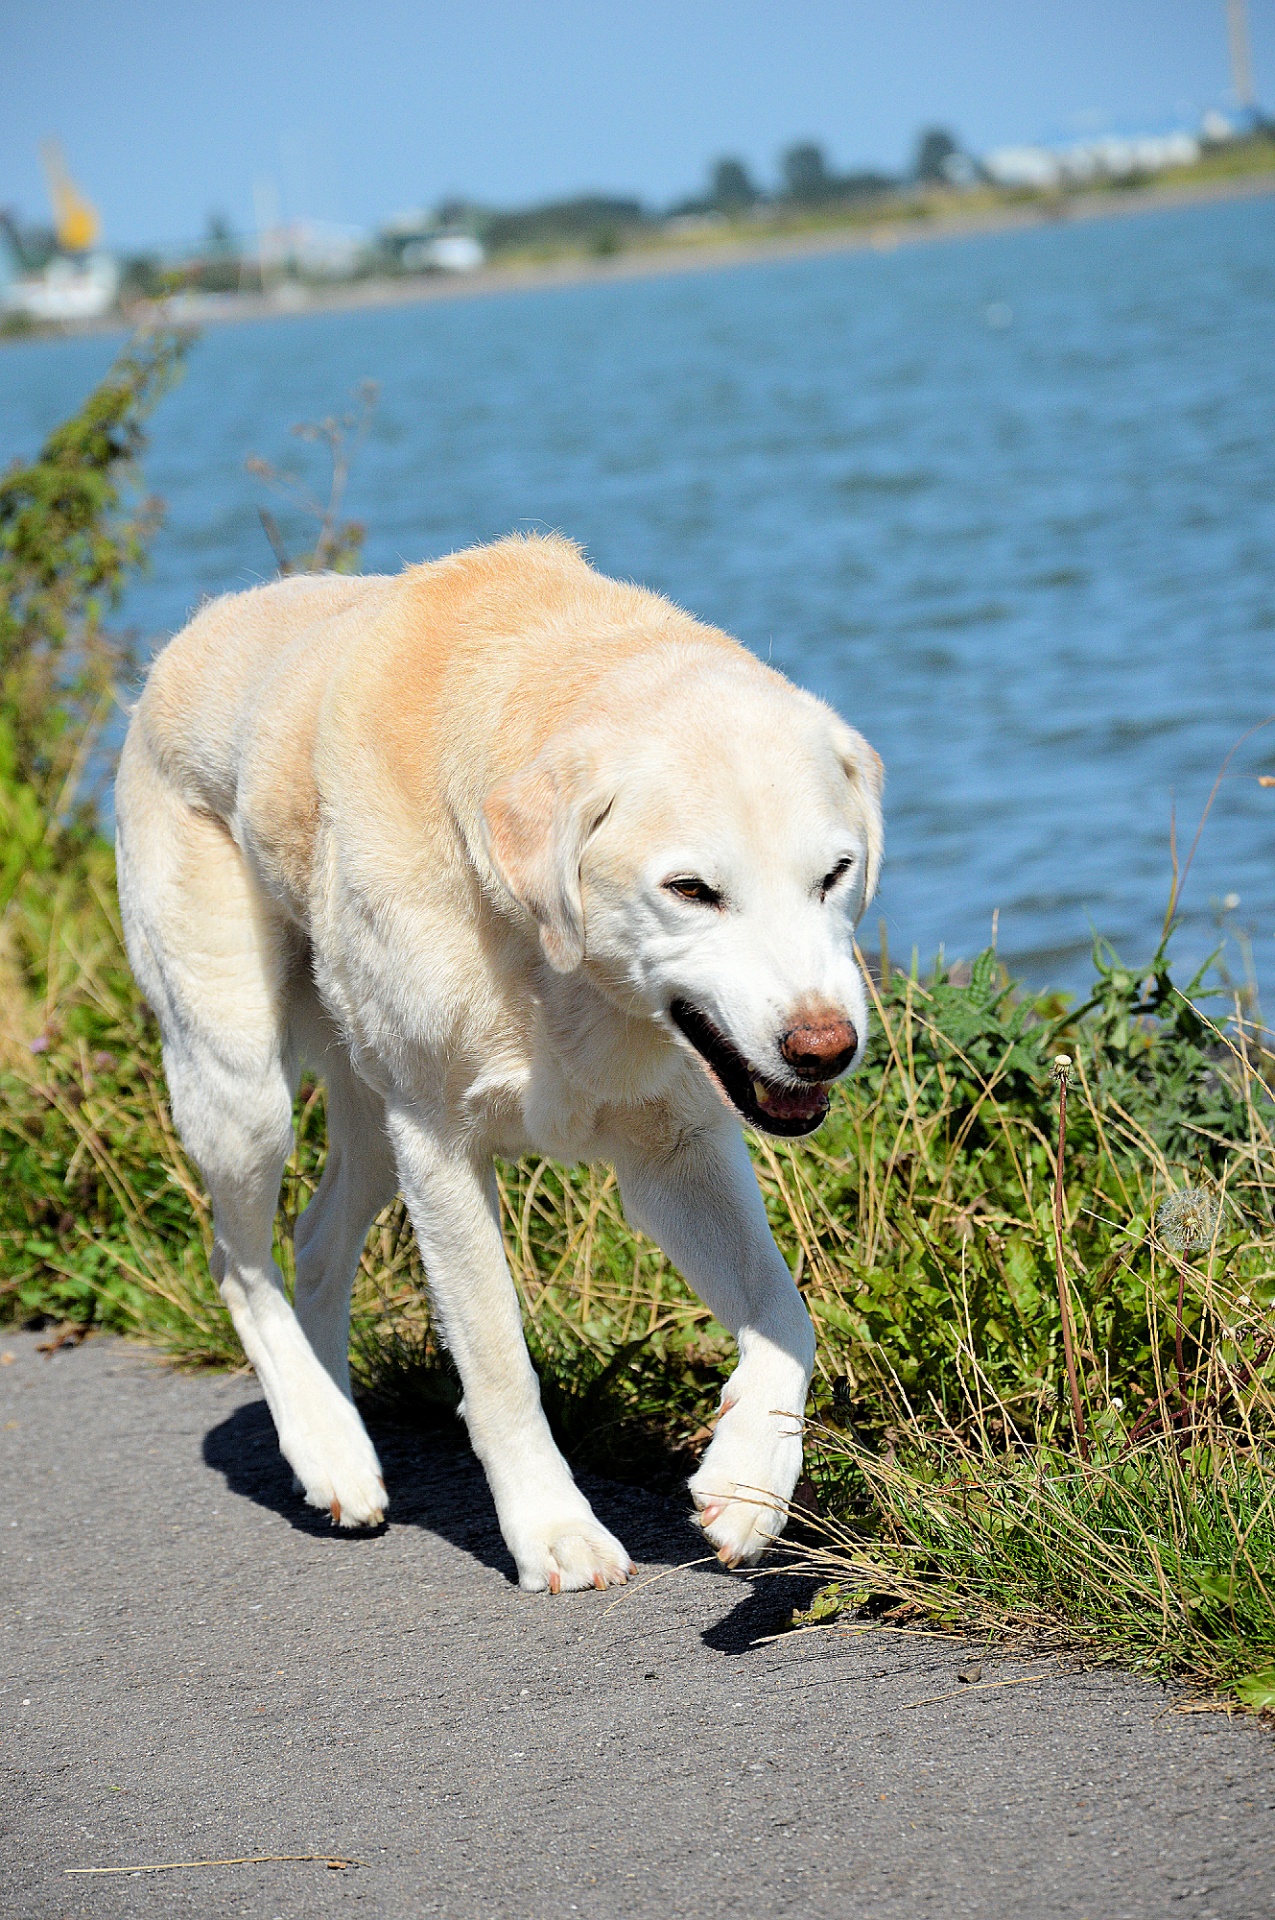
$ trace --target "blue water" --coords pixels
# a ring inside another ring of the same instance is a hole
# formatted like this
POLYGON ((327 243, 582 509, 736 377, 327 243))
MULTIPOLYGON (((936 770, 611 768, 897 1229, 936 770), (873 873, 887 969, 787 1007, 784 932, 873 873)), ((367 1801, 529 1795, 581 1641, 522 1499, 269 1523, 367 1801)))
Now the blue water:
MULTIPOLYGON (((1222 758, 1242 733, 1275 709, 1275 198, 898 250, 210 330, 156 418, 146 479, 169 503, 150 578, 131 591, 124 616, 148 636, 166 636, 204 596, 270 575, 246 455, 306 460, 289 426, 343 409, 360 379, 378 380, 381 396, 347 504, 368 525, 367 564, 389 569, 520 527, 557 527, 582 540, 599 567, 664 590, 836 704, 879 748, 888 766, 888 865, 880 901, 894 955, 971 954, 986 943, 997 910, 1001 952, 1033 981, 1082 985, 1093 928, 1139 959, 1152 949, 1168 890, 1170 805, 1188 841, 1222 758)), ((1251 937, 1259 976, 1275 989, 1275 794, 1254 777, 1275 768, 1275 725, 1242 747, 1220 792, 1186 890, 1181 962, 1208 952, 1223 895, 1241 896, 1229 924, 1251 937)), ((29 448, 105 368, 113 343, 89 340, 14 346, 0 354, 0 459, 29 448)))

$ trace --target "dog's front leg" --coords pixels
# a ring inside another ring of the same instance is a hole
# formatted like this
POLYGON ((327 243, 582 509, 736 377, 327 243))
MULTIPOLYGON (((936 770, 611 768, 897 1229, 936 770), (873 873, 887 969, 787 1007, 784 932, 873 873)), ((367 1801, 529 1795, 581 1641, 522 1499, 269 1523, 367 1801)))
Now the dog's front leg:
POLYGON ((444 1137, 444 1129, 412 1109, 389 1106, 388 1128, 442 1333, 460 1372, 464 1396, 462 1408, 474 1449, 486 1471, 503 1533, 524 1589, 558 1591, 621 1584, 634 1569, 625 1549, 595 1518, 550 1434, 523 1334, 517 1296, 504 1256, 493 1167, 464 1144, 444 1137))
POLYGON ((724 1113, 705 1126, 650 1125, 619 1143, 614 1157, 627 1213, 634 1224, 653 1237, 739 1344, 740 1361, 726 1385, 715 1435, 690 1485, 705 1532, 727 1565, 752 1564, 782 1529, 802 1461, 802 1422, 814 1357, 814 1333, 808 1313, 770 1231, 756 1178, 738 1125, 724 1113))

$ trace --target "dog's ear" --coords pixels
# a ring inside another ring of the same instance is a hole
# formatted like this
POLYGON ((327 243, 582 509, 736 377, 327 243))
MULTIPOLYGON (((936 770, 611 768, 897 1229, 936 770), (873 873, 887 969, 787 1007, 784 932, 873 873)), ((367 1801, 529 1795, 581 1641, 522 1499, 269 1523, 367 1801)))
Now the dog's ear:
POLYGON ((879 755, 859 732, 839 720, 834 725, 834 744, 846 776, 857 791, 864 819, 867 844, 867 867, 862 905, 865 909, 877 887, 883 850, 883 824, 881 802, 884 785, 884 765, 879 755))
POLYGON ((538 922, 543 952, 556 972, 570 973, 581 964, 586 944, 581 887, 581 860, 587 841, 610 809, 611 798, 599 781, 595 760, 583 743, 551 743, 532 764, 501 782, 488 796, 483 808, 484 841, 493 866, 510 893, 538 922))

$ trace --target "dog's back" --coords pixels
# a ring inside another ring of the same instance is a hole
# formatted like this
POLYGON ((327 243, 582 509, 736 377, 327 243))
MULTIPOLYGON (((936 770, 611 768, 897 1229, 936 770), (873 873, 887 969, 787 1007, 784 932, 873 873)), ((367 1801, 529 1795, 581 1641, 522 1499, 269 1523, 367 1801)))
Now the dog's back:
POLYGON ((388 833, 398 798, 406 798, 414 834, 472 812, 469 798, 499 773, 527 762, 568 710, 625 660, 672 645, 726 650, 754 672, 765 672, 733 640, 701 625, 658 595, 605 578, 590 567, 574 544, 555 536, 511 539, 385 576, 298 576, 212 601, 157 655, 129 731, 119 775, 120 813, 136 803, 141 788, 159 782, 171 796, 226 827, 288 917, 305 924, 324 780, 359 790, 388 833))

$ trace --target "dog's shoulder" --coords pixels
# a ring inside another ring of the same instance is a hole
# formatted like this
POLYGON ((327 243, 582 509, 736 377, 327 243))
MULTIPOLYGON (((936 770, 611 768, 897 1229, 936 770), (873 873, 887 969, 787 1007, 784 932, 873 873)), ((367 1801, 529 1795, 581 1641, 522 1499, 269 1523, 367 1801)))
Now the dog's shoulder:
POLYGON ((154 657, 138 709, 141 723, 158 750, 197 755, 215 743, 240 743, 252 732, 253 722, 286 706, 289 688, 305 678, 306 663, 319 664, 327 651, 322 642, 343 615, 363 611, 384 592, 385 582, 375 576, 299 575, 209 600, 154 657))

